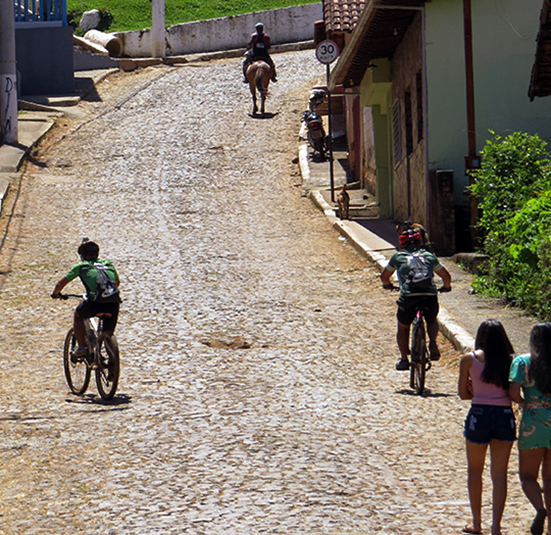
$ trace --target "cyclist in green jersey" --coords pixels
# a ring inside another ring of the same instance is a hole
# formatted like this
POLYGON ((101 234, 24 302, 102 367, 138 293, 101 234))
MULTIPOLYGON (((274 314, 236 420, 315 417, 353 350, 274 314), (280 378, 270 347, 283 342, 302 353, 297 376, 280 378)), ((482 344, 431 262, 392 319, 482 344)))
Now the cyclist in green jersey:
POLYGON ((97 286, 97 270, 93 265, 98 263, 105 264, 107 273, 115 282, 118 288, 120 281, 117 271, 110 260, 99 260, 99 247, 94 241, 84 240, 78 248, 78 252, 82 261, 76 265, 61 279, 57 283, 51 296, 53 298, 61 298, 61 292, 69 282, 79 277, 86 290, 87 299, 78 305, 74 314, 74 331, 79 347, 74 351, 74 356, 83 356, 87 354, 85 338, 86 332, 83 318, 90 318, 102 313, 107 314, 103 318, 104 330, 113 333, 117 323, 120 303, 120 299, 117 294, 115 302, 96 302, 97 286))
POLYGON ((399 251, 393 255, 386 267, 381 274, 381 280, 385 289, 393 289, 394 287, 391 281, 392 274, 396 271, 400 286, 400 297, 397 302, 398 306, 397 317, 398 326, 397 333, 397 342, 400 353, 400 359, 396 365, 396 370, 408 370, 410 366, 408 355, 409 335, 411 325, 419 308, 425 309, 425 318, 427 322, 427 329, 430 340, 429 349, 431 361, 440 359, 440 353, 436 340, 439 330, 437 319, 439 308, 437 295, 438 291, 432 278, 432 273, 436 273, 443 280, 443 286, 440 291, 451 292, 451 275, 434 254, 422 248, 423 239, 419 230, 411 228, 402 232, 399 237, 400 245, 399 251), (422 255, 424 261, 430 270, 430 280, 421 287, 414 286, 407 278, 411 270, 411 259, 414 253, 422 255))

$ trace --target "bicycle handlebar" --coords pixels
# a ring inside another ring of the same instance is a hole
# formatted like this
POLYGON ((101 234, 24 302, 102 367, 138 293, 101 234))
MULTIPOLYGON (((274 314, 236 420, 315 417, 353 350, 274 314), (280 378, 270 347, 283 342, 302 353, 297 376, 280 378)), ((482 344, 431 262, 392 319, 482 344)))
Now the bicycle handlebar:
MULTIPOLYGON (((394 291, 398 291, 400 289, 399 286, 395 286, 395 285, 391 283, 389 284, 383 285, 383 289, 388 290, 394 291)), ((448 287, 442 286, 438 288, 437 287, 437 292, 442 293, 447 293, 452 291, 452 287, 450 286, 448 287)))
POLYGON ((60 294, 54 294, 52 293, 50 297, 54 299, 67 300, 70 298, 76 298, 82 300, 85 298, 82 294, 64 294, 58 293, 60 294))

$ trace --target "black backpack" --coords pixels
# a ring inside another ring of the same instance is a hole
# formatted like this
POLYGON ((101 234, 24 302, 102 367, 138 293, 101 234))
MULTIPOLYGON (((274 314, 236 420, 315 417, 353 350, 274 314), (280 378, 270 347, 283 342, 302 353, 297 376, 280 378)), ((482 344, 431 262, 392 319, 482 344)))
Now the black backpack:
POLYGON ((95 302, 100 303, 120 303, 120 293, 117 284, 107 271, 108 267, 107 265, 101 262, 95 262, 94 267, 97 271, 95 302))

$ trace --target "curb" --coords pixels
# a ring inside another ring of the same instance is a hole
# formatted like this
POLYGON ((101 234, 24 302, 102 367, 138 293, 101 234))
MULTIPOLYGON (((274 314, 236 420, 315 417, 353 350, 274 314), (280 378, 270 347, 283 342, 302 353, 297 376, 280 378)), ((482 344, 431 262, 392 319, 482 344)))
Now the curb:
MULTIPOLYGON (((381 273, 389 261, 385 255, 367 245, 362 237, 367 232, 373 235, 382 245, 381 250, 395 250, 395 248, 353 221, 340 220, 335 214, 334 208, 327 203, 319 191, 309 190, 308 196, 317 208, 323 211, 331 224, 342 235, 347 238, 356 251, 370 262, 375 265, 381 273)), ((463 353, 468 353, 474 349, 474 338, 462 327, 458 324, 445 308, 440 305, 438 320, 440 331, 455 347, 463 353)), ((299 146, 299 162, 303 183, 309 181, 310 174, 307 157, 299 146)))
MULTIPOLYGON (((234 49, 175 56, 167 56, 163 58, 155 58, 151 57, 145 58, 116 58, 121 71, 130 72, 138 68, 160 65, 174 65, 233 58, 243 57, 245 48, 234 49)), ((315 48, 314 40, 292 43, 288 43, 276 45, 272 45, 270 54, 272 55, 281 53, 311 49, 315 48)))

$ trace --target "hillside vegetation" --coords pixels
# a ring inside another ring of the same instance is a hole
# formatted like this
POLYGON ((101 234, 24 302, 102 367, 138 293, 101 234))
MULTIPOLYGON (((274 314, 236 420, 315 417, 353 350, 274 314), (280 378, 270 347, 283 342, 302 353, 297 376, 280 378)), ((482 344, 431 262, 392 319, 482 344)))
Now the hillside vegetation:
MULTIPOLYGON (((317 3, 317 1, 307 0, 165 0, 165 18, 167 27, 180 23, 242 14, 246 13, 307 4, 317 3)), ((88 0, 84 3, 80 0, 68 0, 67 5, 71 18, 78 19, 82 12, 93 9, 108 10, 114 19, 108 31, 120 31, 137 30, 151 27, 151 10, 152 6, 150 0, 88 0)))

